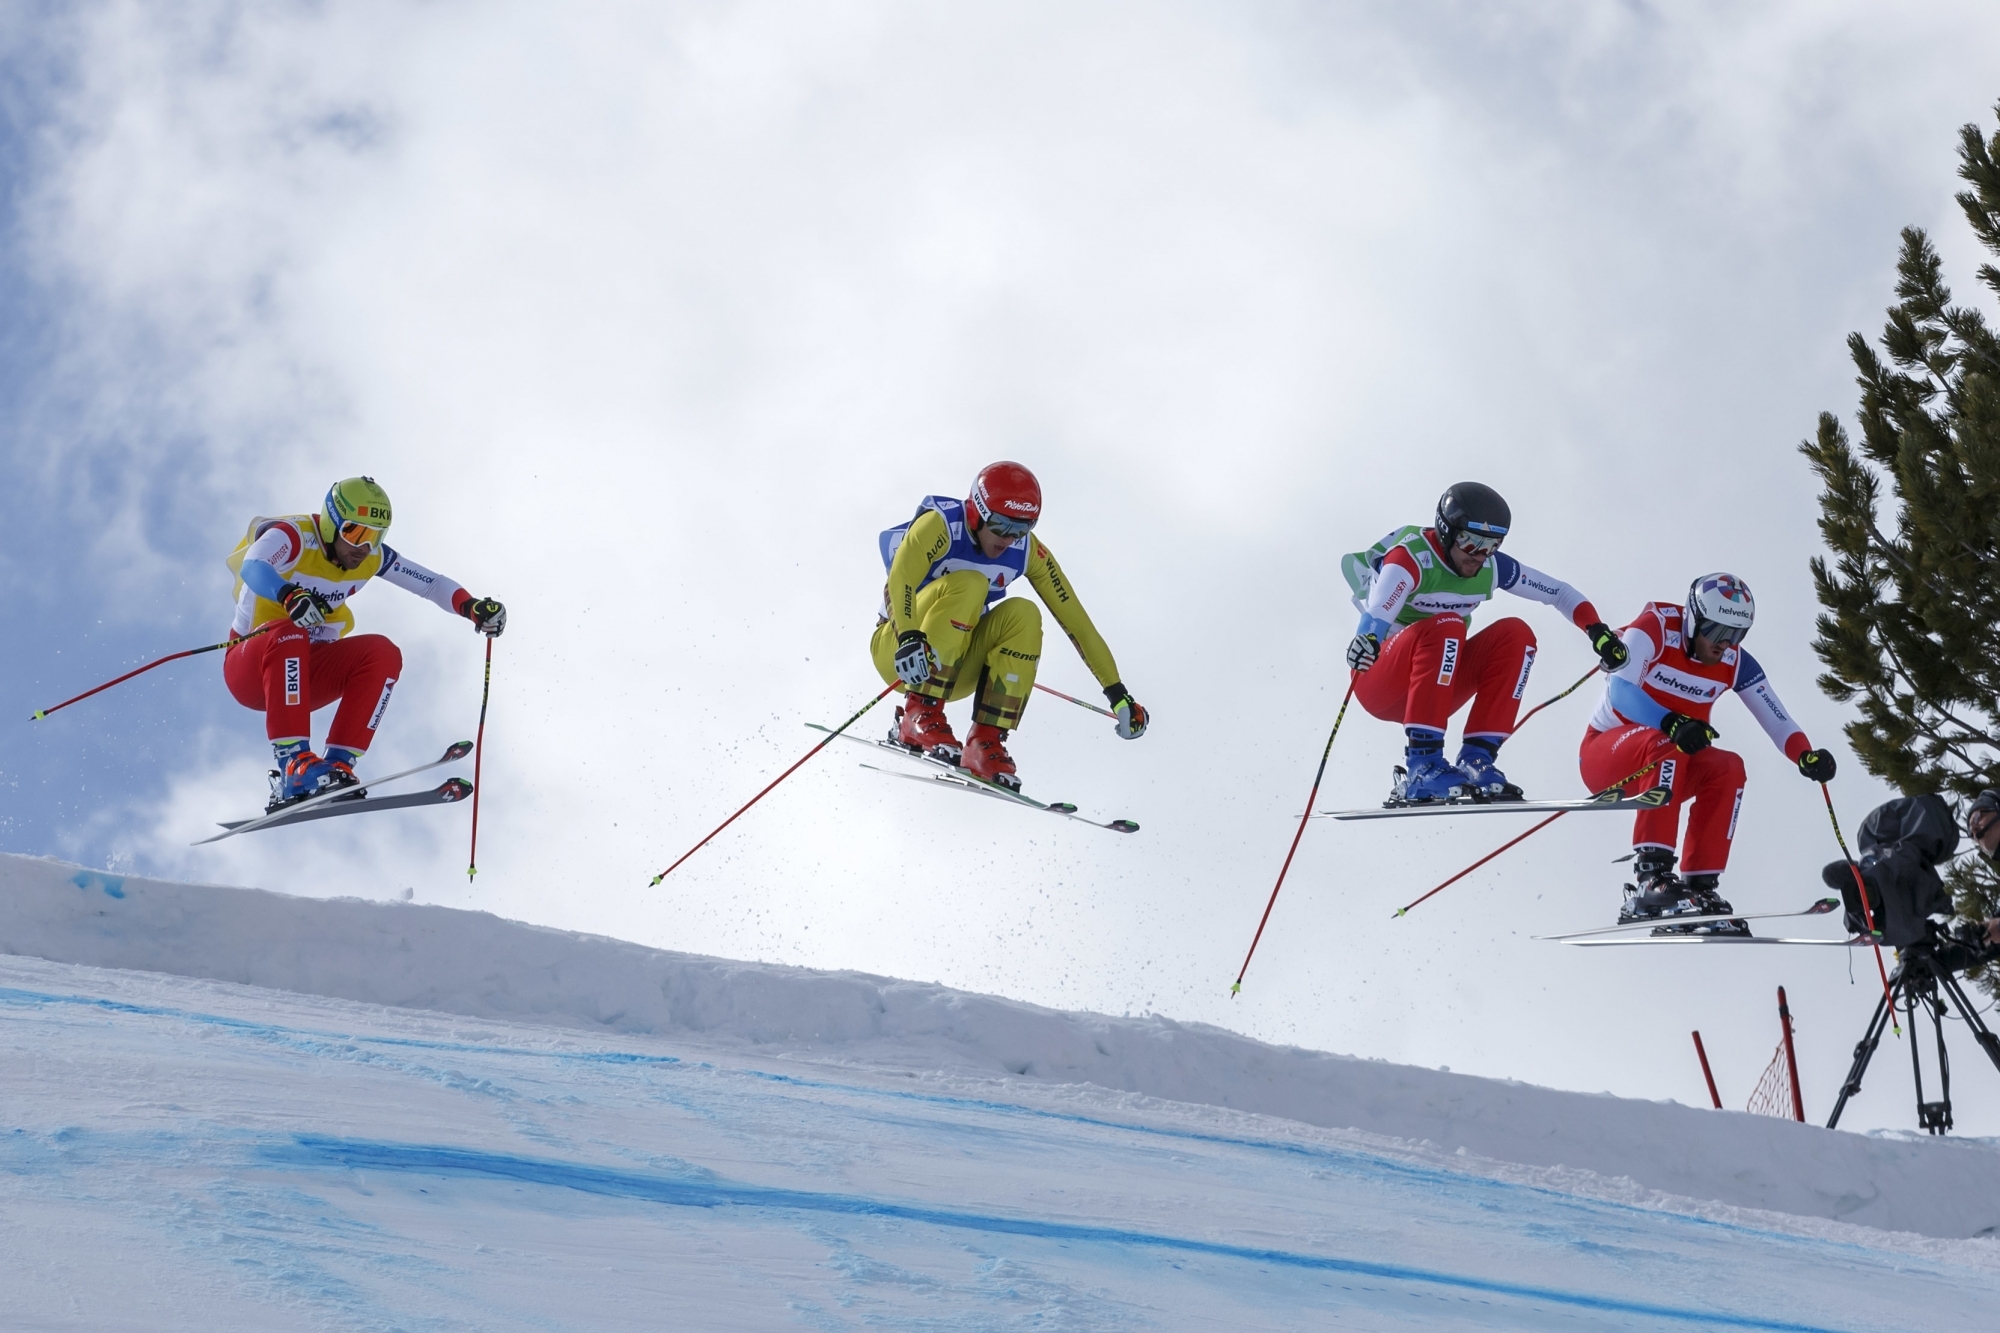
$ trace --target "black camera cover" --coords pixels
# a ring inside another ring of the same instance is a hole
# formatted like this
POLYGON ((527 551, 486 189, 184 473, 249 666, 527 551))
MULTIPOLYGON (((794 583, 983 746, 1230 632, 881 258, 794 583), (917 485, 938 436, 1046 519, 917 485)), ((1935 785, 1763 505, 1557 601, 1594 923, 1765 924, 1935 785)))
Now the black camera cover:
MULTIPOLYGON (((1876 808, 1864 819, 1857 837, 1861 875, 1869 890, 1869 906, 1883 943, 1899 949, 1929 939, 1928 917, 1952 912, 1954 904, 1935 867, 1956 852, 1961 837, 1951 806, 1942 796, 1929 794, 1892 800, 1876 808)), ((1859 893, 1847 861, 1837 861, 1823 868, 1823 882, 1842 893, 1850 930, 1865 929, 1859 893)))

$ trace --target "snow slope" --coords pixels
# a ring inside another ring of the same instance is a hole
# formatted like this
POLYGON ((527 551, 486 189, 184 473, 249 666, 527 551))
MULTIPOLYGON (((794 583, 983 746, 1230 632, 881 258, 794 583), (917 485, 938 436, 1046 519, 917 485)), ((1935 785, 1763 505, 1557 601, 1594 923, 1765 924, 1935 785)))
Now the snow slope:
POLYGON ((1258 1044, 1214 1028, 1050 1011, 920 984, 696 958, 445 909, 152 882, 11 856, 1 864, 0 995, 0 1303, 21 1328, 1232 1327, 1910 1328, 1987 1328, 2000 1293, 2000 1244, 1988 1238, 2000 1217, 2000 1152, 1988 1143, 1845 1134, 1754 1117, 1567 1093, 1258 1044))

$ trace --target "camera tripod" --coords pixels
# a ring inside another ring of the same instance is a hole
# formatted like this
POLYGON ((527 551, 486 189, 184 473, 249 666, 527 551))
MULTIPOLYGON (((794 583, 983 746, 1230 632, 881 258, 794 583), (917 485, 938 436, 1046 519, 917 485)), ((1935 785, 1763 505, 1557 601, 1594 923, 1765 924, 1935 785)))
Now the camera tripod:
POLYGON ((1890 993, 1877 1000, 1875 1011, 1863 1039, 1855 1046, 1854 1061, 1826 1126, 1834 1129, 1849 1099, 1861 1090, 1863 1076, 1891 1017, 1891 1001, 1910 1015, 1910 1042, 1919 1127, 1934 1135, 1946 1133, 1953 1127, 1950 1097, 1950 1066, 1942 1026, 1948 1004, 1956 1012, 1996 1067, 2000 1069, 2000 1038, 1991 1031, 1968 1000, 1954 973, 1982 960, 1952 940, 1935 940, 1904 947, 1896 970, 1890 976, 1890 993), (1919 1006, 1930 1016, 1936 1042, 1940 1095, 1938 1101, 1926 1101, 1916 1020, 1919 1006), (1965 959, 1955 967, 1950 958, 1963 954, 1965 959))

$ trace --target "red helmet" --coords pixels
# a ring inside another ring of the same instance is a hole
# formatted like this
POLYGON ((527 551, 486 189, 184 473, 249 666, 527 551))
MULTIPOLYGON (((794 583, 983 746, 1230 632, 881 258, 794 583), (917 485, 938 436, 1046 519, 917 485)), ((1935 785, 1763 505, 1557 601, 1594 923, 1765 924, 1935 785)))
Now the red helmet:
POLYGON ((990 526, 996 534, 1014 539, 1026 535, 1038 521, 1042 504, 1041 489, 1035 476, 1023 465, 1008 460, 986 466, 976 477, 966 506, 978 523, 969 525, 974 532, 981 525, 990 526))

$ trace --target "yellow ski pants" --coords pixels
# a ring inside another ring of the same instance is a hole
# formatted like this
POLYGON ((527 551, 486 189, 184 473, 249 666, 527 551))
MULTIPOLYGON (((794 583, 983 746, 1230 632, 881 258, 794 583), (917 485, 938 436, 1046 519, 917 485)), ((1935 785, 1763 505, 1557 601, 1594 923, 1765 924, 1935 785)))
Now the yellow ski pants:
MULTIPOLYGON (((914 608, 917 627, 923 630, 939 662, 931 677, 913 693, 950 702, 977 693, 973 720, 1007 730, 1018 726, 1032 690, 1042 646, 1041 608, 1026 598, 1007 598, 987 611, 984 603, 990 586, 979 572, 963 570, 943 575, 915 593, 914 608)), ((884 620, 875 630, 870 646, 874 663, 885 684, 896 680, 894 657, 898 642, 893 620, 884 620)))

